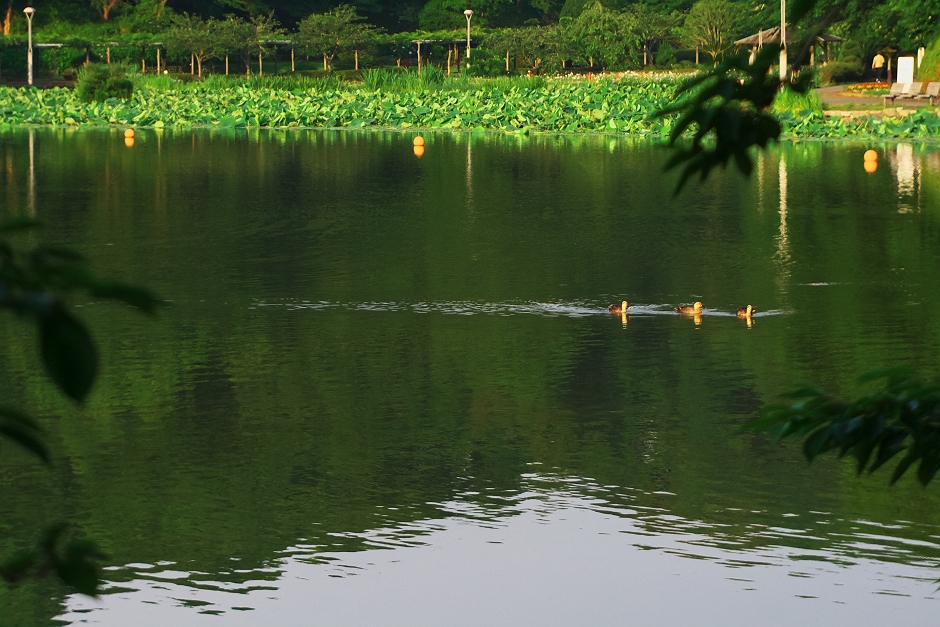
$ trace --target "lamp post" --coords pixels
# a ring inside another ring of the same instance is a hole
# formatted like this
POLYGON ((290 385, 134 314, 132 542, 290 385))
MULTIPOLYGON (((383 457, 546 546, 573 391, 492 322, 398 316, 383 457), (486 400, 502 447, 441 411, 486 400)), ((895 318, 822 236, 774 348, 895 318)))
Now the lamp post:
POLYGON ((786 40, 787 36, 786 29, 786 0, 781 0, 780 17, 781 22, 780 29, 780 57, 779 62, 780 66, 779 71, 781 83, 787 81, 788 69, 787 45, 786 40))
POLYGON ((35 10, 32 6, 27 6, 23 11, 28 21, 28 40, 27 59, 28 83, 31 87, 33 84, 33 57, 32 34, 32 27, 31 29, 32 20, 35 10))
POLYGON ((467 22, 467 42, 466 47, 467 69, 470 65, 470 22, 472 17, 474 13, 472 10, 468 9, 464 11, 467 22))

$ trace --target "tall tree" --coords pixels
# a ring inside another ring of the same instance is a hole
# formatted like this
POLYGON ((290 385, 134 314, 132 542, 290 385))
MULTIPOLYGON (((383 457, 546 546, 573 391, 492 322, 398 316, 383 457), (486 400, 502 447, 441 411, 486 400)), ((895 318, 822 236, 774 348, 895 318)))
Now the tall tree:
POLYGON ((323 56, 324 71, 332 70, 331 61, 341 52, 357 49, 376 35, 378 31, 373 25, 362 23, 364 18, 357 13, 355 8, 349 5, 343 4, 326 13, 320 14, 312 14, 300 22, 297 41, 309 51, 315 51, 323 56))
POLYGON ((172 51, 191 54, 197 63, 199 77, 202 77, 202 64, 205 60, 217 57, 221 48, 221 38, 217 20, 211 19, 205 21, 202 17, 185 14, 174 16, 172 26, 165 32, 166 45, 172 51))
POLYGON ((738 32, 741 19, 741 12, 736 6, 727 0, 701 0, 694 5, 685 19, 683 29, 684 37, 688 45, 700 48, 710 54, 715 62, 731 47, 738 32))

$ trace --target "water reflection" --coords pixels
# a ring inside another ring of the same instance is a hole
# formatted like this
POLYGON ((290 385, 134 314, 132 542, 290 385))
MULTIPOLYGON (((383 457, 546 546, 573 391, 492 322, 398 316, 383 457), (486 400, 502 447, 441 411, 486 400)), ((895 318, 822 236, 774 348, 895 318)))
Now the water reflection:
MULTIPOLYGON (((132 151, 114 134, 34 131, 35 208, 49 225, 49 243, 78 247, 98 266, 149 285, 174 303, 154 322, 96 302, 76 303, 99 339, 105 371, 88 405, 76 409, 48 394, 48 383, 24 350, 0 360, 0 378, 9 402, 34 408, 54 437, 55 476, 4 453, 0 518, 16 529, 40 528, 43 514, 57 508, 103 542, 115 564, 102 612, 57 589, 0 590, 0 601, 23 625, 48 624, 56 615, 124 624, 285 624, 315 615, 327 624, 436 624, 619 623, 627 606, 640 624, 684 624, 694 610, 714 624, 764 624, 752 614, 773 607, 782 622, 862 623, 891 612, 910 623, 931 616, 938 500, 933 490, 856 478, 851 467, 826 459, 807 467, 797 451, 740 431, 760 407, 805 380, 848 395, 862 372, 903 363, 930 373, 940 368, 940 295, 934 287, 940 260, 940 183, 921 171, 940 167, 936 151, 914 144, 914 195, 901 197, 893 164, 869 176, 858 166, 860 147, 801 143, 763 154, 754 181, 723 171, 674 200, 661 170, 666 153, 640 140, 582 137, 433 135, 433 160, 413 158, 410 135, 390 133, 141 132, 132 151), (708 325, 676 316, 674 304, 708 301, 708 325), (750 330, 734 316, 743 302, 760 306, 750 330), (629 297, 632 320, 610 316, 606 305, 629 297), (923 208, 918 221, 897 212, 902 202, 923 208), (467 614, 479 605, 505 616, 467 614)), ((8 217, 30 207, 29 133, 0 133, 6 172, 0 191, 8 217)), ((3 345, 21 346, 20 327, 3 326, 3 345)), ((889 164, 898 159, 894 143, 879 147, 889 164)))
POLYGON ((545 472, 526 472, 517 490, 469 491, 437 504, 440 516, 396 524, 386 507, 376 507, 374 528, 301 539, 265 567, 244 571, 234 562, 230 574, 194 572, 184 564, 132 564, 110 572, 123 583, 100 602, 74 596, 61 620, 90 620, 104 625, 180 623, 199 625, 202 617, 239 614, 250 610, 252 624, 302 625, 312 611, 328 625, 337 620, 355 625, 484 624, 543 625, 568 615, 579 624, 604 624, 614 609, 600 600, 610 595, 647 624, 681 624, 694 609, 697 625, 751 625, 766 622, 767 607, 788 599, 815 600, 797 613, 829 625, 850 625, 852 620, 842 607, 847 603, 873 621, 887 620, 906 603, 919 599, 927 614, 905 616, 914 625, 932 625, 933 570, 940 556, 940 544, 920 537, 936 537, 938 528, 905 522, 889 526, 862 519, 845 519, 828 512, 752 511, 752 522, 741 524, 739 507, 714 508, 711 520, 691 519, 675 513, 676 494, 665 491, 648 492, 545 472), (487 598, 487 604, 466 606, 473 598, 487 598), (912 551, 923 557, 911 561, 912 551))

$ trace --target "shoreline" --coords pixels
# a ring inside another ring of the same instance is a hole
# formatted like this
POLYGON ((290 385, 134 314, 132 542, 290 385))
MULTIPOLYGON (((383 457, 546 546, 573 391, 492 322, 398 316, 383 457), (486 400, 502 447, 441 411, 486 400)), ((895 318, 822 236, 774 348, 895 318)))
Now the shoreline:
MULTIPOLYGON (((63 130, 72 133, 115 131, 122 139, 125 128, 156 133, 204 132, 232 134, 240 133, 279 132, 290 133, 331 132, 354 133, 392 133, 406 135, 428 135, 435 134, 525 138, 573 138, 582 137, 604 139, 620 139, 642 141, 667 147, 666 134, 641 133, 637 134, 594 131, 505 131, 500 129, 411 127, 406 128, 381 126, 307 127, 296 126, 290 127, 222 127, 218 125, 201 125, 162 127, 126 125, 72 125, 26 124, 12 125, 0 122, 0 133, 33 130, 63 130)), ((842 137, 824 137, 784 135, 771 144, 793 144, 808 143, 831 144, 883 144, 894 145, 905 143, 918 145, 940 146, 940 136, 919 137, 847 135, 842 137)))

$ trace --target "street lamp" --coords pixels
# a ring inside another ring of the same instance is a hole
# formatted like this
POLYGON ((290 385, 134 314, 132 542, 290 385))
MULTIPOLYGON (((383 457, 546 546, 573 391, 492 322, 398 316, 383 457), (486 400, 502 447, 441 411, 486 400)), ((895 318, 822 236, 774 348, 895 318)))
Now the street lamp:
POLYGON ((464 11, 467 22, 467 39, 466 50, 467 66, 469 69, 470 49, 471 44, 470 41, 470 22, 472 17, 474 13, 472 10, 468 9, 464 11))
POLYGON ((31 6, 27 6, 23 11, 28 21, 28 46, 27 55, 28 83, 31 87, 33 84, 33 57, 32 34, 32 18, 36 10, 31 6))
POLYGON ((781 0, 780 9, 780 46, 779 73, 781 82, 786 82, 788 74, 788 62, 787 47, 786 0, 781 0))

